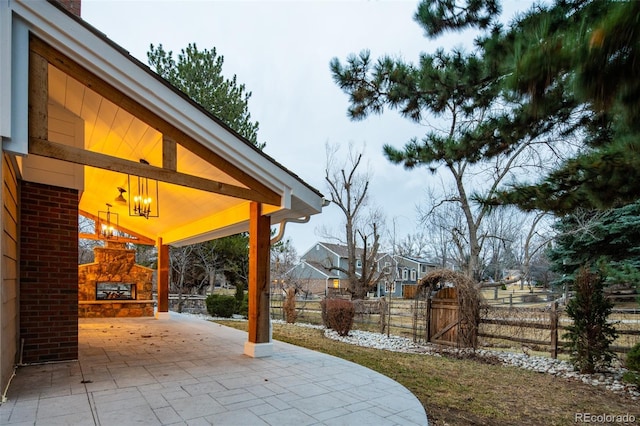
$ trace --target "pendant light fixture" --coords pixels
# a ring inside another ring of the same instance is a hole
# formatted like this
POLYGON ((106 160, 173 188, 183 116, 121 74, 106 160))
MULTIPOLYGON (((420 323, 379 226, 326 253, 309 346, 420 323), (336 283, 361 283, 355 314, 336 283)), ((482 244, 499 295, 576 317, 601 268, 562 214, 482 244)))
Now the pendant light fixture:
MULTIPOLYGON (((157 180, 144 177, 128 175, 129 208, 129 216, 140 216, 148 219, 151 217, 159 217, 158 182, 157 180)), ((141 158, 140 163, 145 164, 150 164, 145 160, 141 158)))
POLYGON ((119 226, 119 215, 110 211, 112 205, 106 202, 107 210, 105 211, 98 211, 98 229, 101 237, 107 239, 117 238, 117 230, 119 226))

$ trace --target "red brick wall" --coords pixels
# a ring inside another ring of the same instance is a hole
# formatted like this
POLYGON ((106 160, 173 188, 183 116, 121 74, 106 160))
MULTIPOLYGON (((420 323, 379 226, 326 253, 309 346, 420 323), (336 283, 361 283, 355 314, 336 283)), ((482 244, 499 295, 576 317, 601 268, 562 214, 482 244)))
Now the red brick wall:
POLYGON ((22 181, 20 197, 20 334, 24 342, 23 359, 24 363, 77 359, 78 353, 78 191, 64 188, 22 181))
POLYGON ((78 16, 81 16, 81 0, 54 0, 59 3, 66 9, 72 13, 78 16))

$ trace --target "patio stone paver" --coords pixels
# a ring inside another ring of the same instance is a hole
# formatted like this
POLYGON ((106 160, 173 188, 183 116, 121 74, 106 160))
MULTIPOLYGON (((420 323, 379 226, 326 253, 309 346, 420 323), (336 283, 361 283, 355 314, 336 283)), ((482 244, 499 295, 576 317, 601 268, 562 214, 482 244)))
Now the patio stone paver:
POLYGON ((373 371, 344 360, 280 342, 274 342, 274 353, 271 357, 255 359, 242 355, 246 333, 210 322, 172 313, 169 319, 139 318, 79 319, 80 352, 78 361, 20 367, 9 389, 8 400, 0 406, 0 424, 13 426, 32 425, 126 426, 131 425, 210 425, 223 426, 274 425, 428 425, 424 409, 415 396, 396 382, 373 371))

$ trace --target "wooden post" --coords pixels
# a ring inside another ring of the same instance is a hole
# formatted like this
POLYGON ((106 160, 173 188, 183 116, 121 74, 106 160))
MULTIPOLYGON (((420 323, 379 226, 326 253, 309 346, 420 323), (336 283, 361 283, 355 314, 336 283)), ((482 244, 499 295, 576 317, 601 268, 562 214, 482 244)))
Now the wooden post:
POLYGON ((169 307, 169 246, 162 243, 162 238, 158 238, 157 245, 158 254, 157 275, 157 297, 158 301, 156 317, 159 319, 168 317, 169 307))
POLYGON ((254 357, 269 356, 272 350, 270 340, 269 290, 270 234, 270 217, 262 215, 260 203, 250 202, 249 266, 249 281, 248 296, 249 302, 248 323, 248 341, 245 345, 245 354, 254 357))
POLYGON ((558 302, 553 302, 551 307, 550 316, 551 339, 550 346, 551 346, 550 350, 552 358, 556 359, 558 354, 558 312, 557 310, 558 306, 558 302))
POLYGON ((426 321, 426 335, 425 333, 426 342, 431 342, 431 328, 432 306, 431 291, 430 287, 426 289, 427 294, 426 321))

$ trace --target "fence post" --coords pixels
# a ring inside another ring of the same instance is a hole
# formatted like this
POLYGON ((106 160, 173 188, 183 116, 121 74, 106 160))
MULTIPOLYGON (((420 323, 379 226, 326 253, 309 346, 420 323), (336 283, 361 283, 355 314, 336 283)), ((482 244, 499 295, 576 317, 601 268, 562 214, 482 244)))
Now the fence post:
POLYGON ((391 336, 390 335, 391 317, 391 305, 392 299, 390 293, 388 297, 387 310, 388 308, 387 317, 387 337, 391 336))
POLYGON ((554 301, 552 304, 550 314, 551 341, 550 348, 552 358, 556 359, 558 354, 558 313, 557 309, 558 307, 558 303, 554 301))
POLYGON ((426 328, 425 332, 426 342, 431 342, 431 327, 432 305, 432 301, 429 289, 427 290, 426 309, 426 328))
POLYGON ((497 300, 498 296, 498 288, 496 285, 494 288, 494 300, 497 300))

